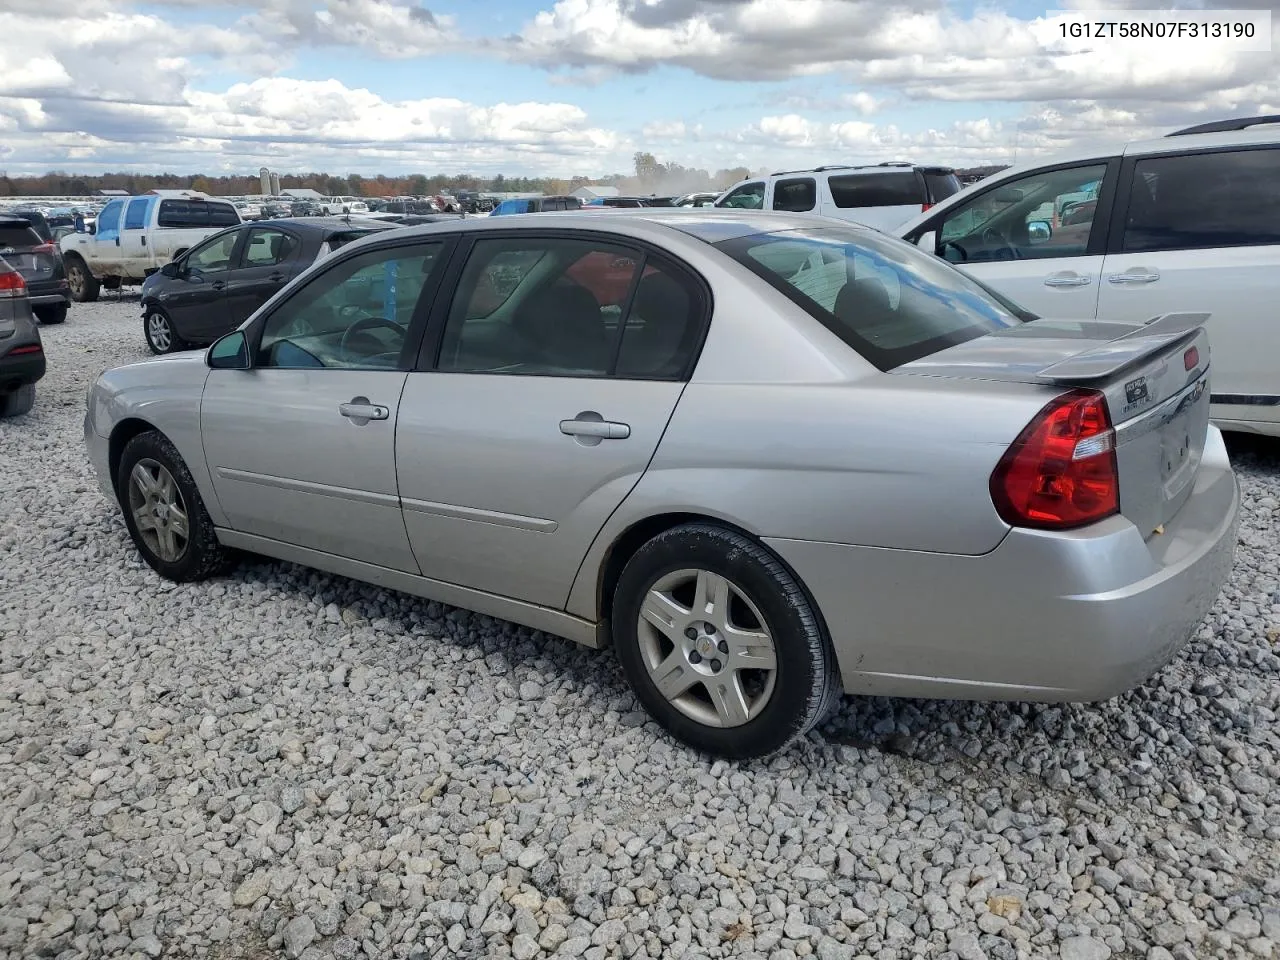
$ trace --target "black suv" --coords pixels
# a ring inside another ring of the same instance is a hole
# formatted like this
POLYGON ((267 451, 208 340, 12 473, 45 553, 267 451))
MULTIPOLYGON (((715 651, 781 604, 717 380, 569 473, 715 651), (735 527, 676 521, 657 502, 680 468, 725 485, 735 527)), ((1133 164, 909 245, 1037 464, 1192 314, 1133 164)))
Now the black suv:
POLYGON ((61 251, 53 241, 52 231, 43 215, 34 211, 26 212, 0 213, 0 257, 22 276, 33 312, 40 323, 57 324, 65 321, 71 300, 70 292, 61 251))

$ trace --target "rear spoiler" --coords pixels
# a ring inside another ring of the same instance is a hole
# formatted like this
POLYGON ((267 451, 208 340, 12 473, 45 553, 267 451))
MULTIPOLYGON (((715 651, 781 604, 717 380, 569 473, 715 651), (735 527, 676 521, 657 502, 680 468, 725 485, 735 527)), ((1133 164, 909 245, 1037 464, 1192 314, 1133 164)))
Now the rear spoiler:
POLYGON ((1142 325, 1103 346, 1092 349, 1053 364, 1039 371, 1037 377, 1054 383, 1071 384, 1107 379, 1182 340, 1190 340, 1209 318, 1209 313, 1169 313, 1154 317, 1142 325))

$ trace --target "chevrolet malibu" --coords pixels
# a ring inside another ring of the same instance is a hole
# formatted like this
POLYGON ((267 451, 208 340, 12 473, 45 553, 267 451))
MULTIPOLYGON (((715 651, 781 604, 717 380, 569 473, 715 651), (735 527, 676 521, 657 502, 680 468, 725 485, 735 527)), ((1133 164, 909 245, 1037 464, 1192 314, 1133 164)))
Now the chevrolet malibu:
POLYGON ((352 243, 301 275, 207 352, 175 354, 105 372, 90 390, 85 432, 90 458, 145 561, 164 578, 190 582, 223 572, 236 549, 267 555, 501 617, 594 647, 613 646, 640 702, 674 736, 706 752, 742 758, 773 753, 814 726, 840 693, 973 699, 1102 700, 1139 683, 1177 654, 1216 598, 1233 560, 1239 493, 1219 432, 1208 424, 1210 354, 1201 314, 1168 314, 1144 323, 1039 321, 939 259, 866 228, 796 214, 653 210, 456 221, 385 232, 352 243))

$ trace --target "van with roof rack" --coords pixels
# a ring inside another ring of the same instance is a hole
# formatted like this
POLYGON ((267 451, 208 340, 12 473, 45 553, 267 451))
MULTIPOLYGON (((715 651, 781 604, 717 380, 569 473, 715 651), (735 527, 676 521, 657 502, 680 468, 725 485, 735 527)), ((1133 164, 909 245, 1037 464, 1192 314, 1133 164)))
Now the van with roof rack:
POLYGON ((781 171, 765 176, 749 178, 733 185, 714 203, 717 207, 811 213, 856 222, 890 232, 963 188, 951 167, 918 165, 909 161, 887 161, 873 165, 827 165, 803 170, 781 171))
MULTIPOLYGON (((1211 416, 1220 428, 1280 437, 1280 345, 1276 317, 1276 271, 1280 264, 1280 118, 1279 114, 1212 121, 1178 130, 1161 138, 1043 160, 997 173, 901 227, 896 233, 958 266, 1037 315, 1052 319, 1125 321, 1148 320, 1171 310, 1206 312, 1211 348, 1211 416)), ((1142 377, 1126 385, 1132 404, 1150 403, 1142 377)))

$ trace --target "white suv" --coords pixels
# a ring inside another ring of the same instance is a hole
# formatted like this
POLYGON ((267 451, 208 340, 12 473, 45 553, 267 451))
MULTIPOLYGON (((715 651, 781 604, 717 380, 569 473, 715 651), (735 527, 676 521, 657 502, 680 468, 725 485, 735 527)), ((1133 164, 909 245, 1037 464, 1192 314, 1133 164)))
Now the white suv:
POLYGON ((834 218, 855 221, 881 230, 894 231, 906 222, 963 189, 953 169, 946 167, 919 166, 908 162, 893 161, 870 166, 829 165, 808 170, 788 171, 742 181, 732 186, 714 204, 719 207, 813 213, 834 218))
POLYGON ((1276 279, 1280 266, 1280 126, 1280 115, 1208 123, 1178 131, 1158 140, 1131 143, 1112 151, 1063 157, 1050 162, 1010 169, 990 177, 900 228, 898 235, 930 249, 1040 316, 1067 319, 1145 320, 1172 311, 1210 312, 1212 418, 1224 429, 1280 436, 1280 319, 1276 279))

